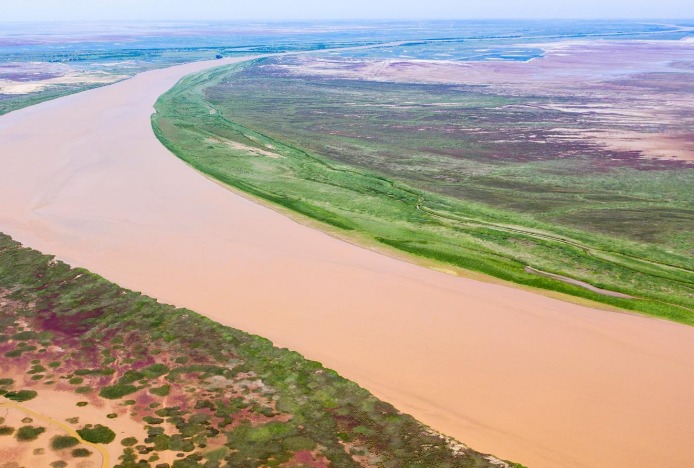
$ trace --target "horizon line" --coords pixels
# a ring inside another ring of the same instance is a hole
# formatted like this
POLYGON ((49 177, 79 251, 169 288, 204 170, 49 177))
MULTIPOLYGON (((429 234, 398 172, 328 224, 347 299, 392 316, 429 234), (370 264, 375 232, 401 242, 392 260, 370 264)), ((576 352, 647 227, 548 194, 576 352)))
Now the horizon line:
POLYGON ((525 17, 521 18, 501 17, 448 18, 386 18, 331 18, 299 18, 285 19, 271 18, 265 19, 255 18, 228 18, 224 19, 214 18, 182 19, 164 18, 130 18, 57 19, 58 20, 46 19, 32 20, 26 19, 0 20, 0 24, 19 23, 70 23, 93 22, 167 22, 186 23, 207 22, 226 23, 230 22, 247 23, 284 23, 327 22, 341 23, 348 22, 421 22, 468 21, 619 21, 632 22, 655 21, 694 21, 694 17, 681 18, 665 17, 555 17, 525 17))

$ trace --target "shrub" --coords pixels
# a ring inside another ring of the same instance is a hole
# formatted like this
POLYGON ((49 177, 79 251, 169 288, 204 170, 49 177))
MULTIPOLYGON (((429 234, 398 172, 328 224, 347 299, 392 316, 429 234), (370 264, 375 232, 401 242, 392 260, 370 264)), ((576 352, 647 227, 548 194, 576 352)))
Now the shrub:
POLYGON ((156 378, 163 375, 168 373, 169 369, 166 365, 162 364, 154 364, 142 369, 142 372, 146 377, 151 378, 156 378))
POLYGON ((5 426, 0 426, 0 436, 9 435, 13 434, 15 430, 13 427, 5 426))
POLYGON ((77 438, 70 436, 54 436, 51 441, 51 447, 55 450, 60 450, 77 446, 80 442, 77 438))
POLYGON ((129 447, 136 445, 138 441, 135 437, 128 437, 121 440, 121 444, 124 446, 129 447))
POLYGON ((17 430, 15 436, 18 441, 32 441, 38 438, 39 435, 45 432, 45 428, 41 427, 27 426, 23 426, 17 430))
POLYGON ((32 331, 25 331, 14 334, 11 338, 18 341, 25 341, 33 339, 37 337, 38 335, 36 332, 32 331))
POLYGON ((77 431, 80 436, 83 439, 88 442, 95 443, 100 443, 107 444, 111 442, 115 439, 115 433, 109 428, 98 424, 94 426, 88 425, 82 429, 77 431))
POLYGON ((92 452, 85 448, 77 448, 73 450, 72 449, 71 455, 74 457, 80 458, 89 457, 92 453, 92 452))
POLYGON ((37 396, 37 392, 32 390, 21 390, 16 392, 9 392, 5 394, 5 397, 13 401, 19 402, 23 402, 31 400, 37 396))
POLYGON ((99 394, 102 397, 108 399, 118 399, 135 392, 139 389, 133 385, 127 384, 116 384, 116 385, 104 387, 101 390, 99 394))
POLYGON ((149 392, 155 395, 163 397, 168 396, 170 392, 170 385, 167 384, 160 387, 154 387, 149 389, 149 392))

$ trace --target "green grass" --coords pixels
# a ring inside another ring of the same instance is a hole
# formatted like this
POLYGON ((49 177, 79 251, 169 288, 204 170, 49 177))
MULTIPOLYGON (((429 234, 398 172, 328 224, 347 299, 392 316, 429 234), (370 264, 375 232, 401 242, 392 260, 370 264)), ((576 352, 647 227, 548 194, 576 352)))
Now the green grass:
POLYGON ((694 170, 661 171, 619 167, 608 173, 594 172, 590 158, 489 162, 483 157, 491 151, 483 140, 459 143, 473 146, 470 157, 453 160, 435 155, 446 147, 444 118, 433 131, 413 133, 413 126, 431 124, 438 118, 428 107, 395 117, 360 109, 357 117, 343 108, 348 103, 382 103, 457 99, 458 108, 481 115, 498 115, 498 106, 514 103, 514 99, 468 93, 454 93, 446 87, 313 81, 262 76, 256 69, 262 61, 209 70, 184 79, 158 100, 152 123, 156 135, 174 154, 200 171, 233 188, 296 213, 300 219, 314 219, 344 237, 397 250, 443 264, 487 274, 530 287, 554 291, 687 324, 694 324, 694 271, 692 267, 693 240, 680 232, 694 217, 692 193, 682 190, 694 181, 694 170), (647 230, 642 225, 632 237, 618 237, 605 227, 608 220, 627 219, 627 210, 640 210, 641 215, 655 220, 647 230), (599 288, 634 296, 634 300, 612 297, 525 271, 525 266, 583 281, 599 288), (340 129, 351 128, 351 122, 371 139, 331 135, 340 129), (415 152, 413 144, 434 148, 434 156, 415 152), (658 214, 666 206, 679 209, 678 216, 658 214), (276 152, 278 159, 259 155, 258 150, 276 152), (404 131, 395 129, 396 123, 406 126, 404 131), (254 155, 237 144, 256 150, 254 155))

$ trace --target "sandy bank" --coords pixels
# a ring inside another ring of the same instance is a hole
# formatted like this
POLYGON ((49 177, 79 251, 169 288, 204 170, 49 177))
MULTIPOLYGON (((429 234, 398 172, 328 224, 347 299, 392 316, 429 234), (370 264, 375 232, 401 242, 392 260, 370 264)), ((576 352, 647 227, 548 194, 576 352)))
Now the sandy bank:
POLYGON ((637 316, 600 311, 501 286, 454 277, 405 263, 340 241, 299 224, 228 191, 193 171, 162 147, 152 133, 149 120, 155 100, 185 74, 223 63, 215 60, 148 72, 123 82, 31 107, 0 117, 0 230, 31 246, 173 304, 189 307, 226 324, 259 334, 333 368, 426 423, 479 449, 535 467, 689 466, 694 455, 694 406, 690 401, 694 383, 694 328, 637 316))

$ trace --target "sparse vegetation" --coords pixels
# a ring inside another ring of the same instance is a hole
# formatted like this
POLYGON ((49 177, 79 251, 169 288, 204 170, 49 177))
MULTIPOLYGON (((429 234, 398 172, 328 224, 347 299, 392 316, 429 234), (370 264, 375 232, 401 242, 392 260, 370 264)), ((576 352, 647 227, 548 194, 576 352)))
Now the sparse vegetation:
MULTIPOLYGON (((400 460, 400 466, 492 467, 491 462, 483 455, 469 449, 455 451, 447 440, 316 362, 308 361, 296 353, 276 348, 265 339, 219 325, 188 310, 175 309, 140 294, 128 291, 84 270, 74 269, 32 250, 22 248, 6 236, 0 235, 0 297, 17 302, 13 312, 5 316, 7 333, 15 333, 20 311, 25 328, 39 333, 49 325, 54 346, 43 353, 27 351, 25 372, 56 359, 59 354, 52 349, 77 350, 54 371, 56 380, 67 382, 79 375, 81 385, 95 389, 92 398, 103 400, 105 418, 116 408, 128 408, 128 413, 119 417, 137 417, 147 434, 144 440, 128 435, 119 441, 124 450, 114 465, 123 468, 148 460, 143 466, 156 466, 156 452, 168 451, 177 455, 177 466, 194 466, 209 462, 210 466, 272 466, 296 462, 296 454, 310 453, 318 464, 346 467, 359 465, 351 452, 354 447, 375 461, 400 460), (107 398, 141 388, 136 400, 120 400, 107 398), (102 362, 116 354, 120 365, 107 370, 102 362)), ((102 425, 87 424, 77 431, 86 442, 108 444, 115 440, 115 431, 102 425)), ((39 435, 42 428, 22 427, 23 436, 39 435)), ((0 353, 14 344, 0 342, 0 353)), ((78 417, 66 419, 71 424, 78 424, 78 417)), ((25 342, 31 347, 38 337, 25 342)), ((51 442, 63 446, 74 442, 51 442)))

